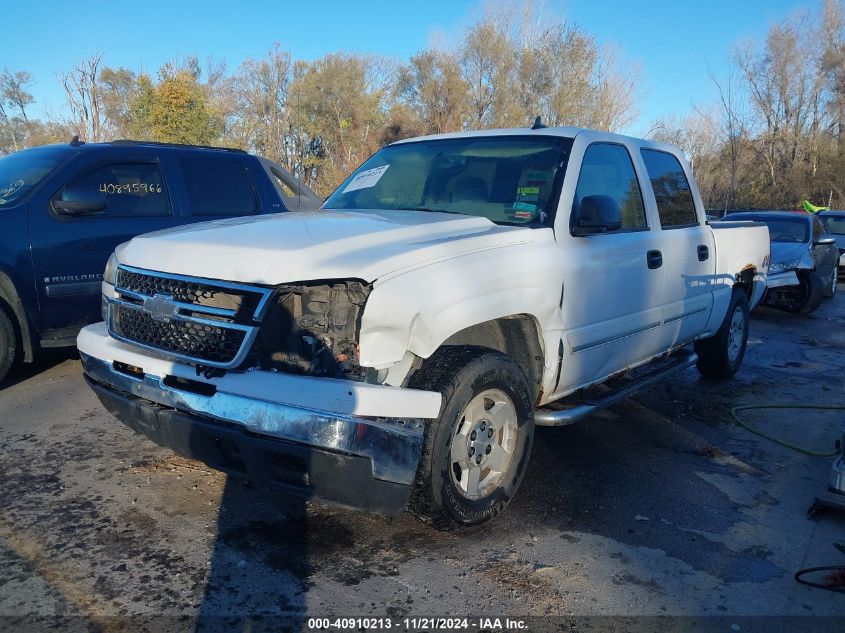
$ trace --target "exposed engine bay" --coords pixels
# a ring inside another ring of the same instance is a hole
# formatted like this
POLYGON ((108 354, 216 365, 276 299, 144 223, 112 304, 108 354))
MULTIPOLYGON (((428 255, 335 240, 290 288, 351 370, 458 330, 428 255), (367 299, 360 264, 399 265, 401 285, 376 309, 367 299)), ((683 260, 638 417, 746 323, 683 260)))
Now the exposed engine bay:
POLYGON ((358 333, 363 310, 372 286, 356 281, 307 283, 281 286, 277 289, 261 325, 253 350, 252 361, 259 369, 314 376, 365 379, 367 371, 359 365, 358 333))

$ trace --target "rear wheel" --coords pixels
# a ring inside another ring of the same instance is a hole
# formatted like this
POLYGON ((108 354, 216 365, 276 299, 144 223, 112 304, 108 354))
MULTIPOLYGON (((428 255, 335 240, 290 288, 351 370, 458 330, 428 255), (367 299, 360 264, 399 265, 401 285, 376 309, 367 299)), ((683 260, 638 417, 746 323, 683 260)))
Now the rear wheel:
POLYGON ((702 375, 708 378, 725 379, 732 377, 742 364, 747 345, 747 340, 749 329, 749 311, 747 295, 741 289, 735 288, 724 320, 718 332, 712 337, 698 341, 693 345, 698 358, 697 367, 702 375))
POLYGON ((4 307, 0 301, 0 384, 17 361, 19 354, 19 344, 16 329, 4 307))
POLYGON ((442 531, 481 524, 493 518, 503 510, 515 494, 526 469, 533 436, 533 404, 524 372, 505 355, 485 348, 473 347, 445 347, 432 356, 413 378, 411 387, 439 391, 443 396, 440 417, 427 423, 423 452, 409 509, 419 519, 442 531))

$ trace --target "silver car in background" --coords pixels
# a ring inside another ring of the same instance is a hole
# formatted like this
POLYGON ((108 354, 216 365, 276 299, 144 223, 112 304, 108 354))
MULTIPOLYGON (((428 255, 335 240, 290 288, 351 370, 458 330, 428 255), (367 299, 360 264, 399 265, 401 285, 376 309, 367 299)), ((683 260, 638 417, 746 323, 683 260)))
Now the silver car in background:
POLYGON ((836 240, 828 231, 823 221, 816 215, 784 211, 757 211, 732 213, 724 217, 724 221, 755 221, 765 223, 769 229, 771 244, 771 255, 765 303, 771 306, 792 312, 808 313, 814 311, 825 297, 833 297, 837 291, 839 255, 836 240))

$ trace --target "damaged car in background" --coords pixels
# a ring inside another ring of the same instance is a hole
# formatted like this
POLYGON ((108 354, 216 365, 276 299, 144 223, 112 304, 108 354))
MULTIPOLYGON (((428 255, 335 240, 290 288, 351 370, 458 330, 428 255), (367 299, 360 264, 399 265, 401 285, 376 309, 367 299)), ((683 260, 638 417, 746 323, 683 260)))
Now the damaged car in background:
POLYGON ((86 327, 77 340, 86 379, 106 408, 127 425, 160 444, 226 472, 338 504, 391 515, 407 510, 440 530, 480 524, 499 514, 513 497, 527 468, 535 425, 560 426, 574 422, 692 364, 707 378, 729 378, 742 364, 749 330, 749 312, 764 295, 769 258, 767 227, 753 222, 706 222, 699 192, 681 152, 672 146, 594 131, 536 125, 532 128, 460 133, 404 140, 382 148, 344 181, 318 211, 285 213, 272 217, 219 221, 145 235, 118 247, 105 273, 106 322, 86 327))
POLYGON ((768 289, 765 299, 766 305, 792 312, 810 313, 818 308, 824 298, 833 297, 837 291, 839 254, 835 240, 819 216, 783 211, 745 212, 728 214, 724 219, 728 221, 748 220, 765 223, 768 227, 771 243, 771 260, 767 283, 768 289))

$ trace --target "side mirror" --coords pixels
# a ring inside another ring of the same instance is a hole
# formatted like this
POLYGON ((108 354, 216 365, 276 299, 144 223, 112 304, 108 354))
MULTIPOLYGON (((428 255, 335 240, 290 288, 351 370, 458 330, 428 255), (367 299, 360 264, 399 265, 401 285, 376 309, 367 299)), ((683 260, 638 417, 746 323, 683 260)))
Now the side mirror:
POLYGON ((827 236, 823 236, 814 242, 814 245, 821 246, 825 246, 837 244, 835 238, 827 236))
POLYGON ((617 202, 612 197, 601 195, 586 196, 581 200, 579 208, 573 210, 577 215, 577 222, 572 232, 576 237, 615 231, 621 228, 621 211, 617 202))
POLYGON ((107 200, 105 196, 102 192, 94 190, 81 188, 65 188, 58 199, 53 200, 52 205, 55 211, 61 213, 69 215, 78 215, 96 213, 104 210, 107 205, 107 200))

